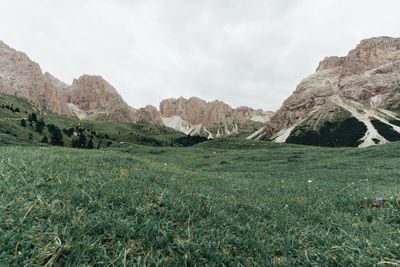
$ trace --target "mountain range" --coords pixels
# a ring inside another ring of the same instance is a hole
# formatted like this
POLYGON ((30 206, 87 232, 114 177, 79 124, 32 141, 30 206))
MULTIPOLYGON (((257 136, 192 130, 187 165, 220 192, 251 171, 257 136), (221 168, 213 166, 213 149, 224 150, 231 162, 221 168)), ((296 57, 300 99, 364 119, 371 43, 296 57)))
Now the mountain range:
POLYGON ((400 121, 399 117, 400 107, 400 38, 384 37, 378 37, 363 40, 344 57, 328 57, 321 61, 315 73, 301 81, 294 92, 284 102, 277 112, 257 110, 247 107, 233 108, 221 101, 208 102, 196 97, 169 99, 161 101, 159 108, 149 105, 143 108, 137 109, 129 106, 118 93, 116 89, 100 76, 83 75, 68 85, 48 73, 43 73, 40 66, 23 53, 15 50, 0 41, 0 92, 24 97, 28 99, 44 112, 48 110, 60 115, 72 116, 84 120, 96 120, 126 122, 133 123, 143 121, 166 126, 189 135, 199 135, 211 138, 233 136, 310 145, 329 146, 357 146, 362 147, 400 140, 400 121))
POLYGON ((159 109, 151 105, 138 109, 131 107, 124 101, 115 88, 100 76, 83 75, 68 85, 48 73, 43 73, 39 65, 31 60, 26 54, 15 50, 0 41, 0 92, 25 97, 37 105, 39 109, 48 110, 60 115, 75 116, 80 119, 91 120, 108 120, 122 122, 133 122, 144 121, 167 126, 189 135, 202 135, 212 139, 223 136, 237 136, 250 134, 260 127, 272 116, 273 112, 258 110, 246 107, 233 108, 221 101, 207 102, 194 96, 188 99, 183 98, 162 100, 159 109))

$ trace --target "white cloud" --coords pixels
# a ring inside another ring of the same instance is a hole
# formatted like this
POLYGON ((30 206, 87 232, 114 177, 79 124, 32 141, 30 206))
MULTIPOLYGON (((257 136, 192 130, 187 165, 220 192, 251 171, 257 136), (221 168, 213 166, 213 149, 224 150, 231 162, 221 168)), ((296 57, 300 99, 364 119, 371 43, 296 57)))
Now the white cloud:
POLYGON ((185 96, 196 96, 209 100, 220 99, 233 106, 247 105, 256 108, 277 109, 295 88, 300 80, 313 73, 318 64, 325 56, 345 54, 364 38, 383 35, 400 36, 398 13, 400 3, 395 0, 376 1, 366 0, 345 1, 341 0, 222 0, 217 1, 205 0, 71 0, 67 1, 45 0, 3 0, 0 6, 0 39, 16 49, 26 52, 31 58, 39 63, 44 71, 48 71, 67 83, 84 73, 101 75, 114 85, 127 102, 134 107, 141 107, 147 104, 157 105, 163 98, 185 96))

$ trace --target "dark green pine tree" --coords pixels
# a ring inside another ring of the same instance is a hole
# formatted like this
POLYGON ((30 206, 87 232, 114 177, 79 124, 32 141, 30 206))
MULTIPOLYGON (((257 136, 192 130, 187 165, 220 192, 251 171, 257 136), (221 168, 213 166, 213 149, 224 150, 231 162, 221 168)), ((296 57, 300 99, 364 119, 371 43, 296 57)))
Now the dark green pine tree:
POLYGON ((50 144, 53 145, 60 146, 64 146, 63 135, 61 130, 56 126, 52 124, 48 124, 47 127, 51 135, 50 140, 50 144))
POLYGON ((93 142, 92 138, 90 138, 88 143, 87 146, 88 149, 93 149, 94 148, 93 143, 93 142))
POLYGON ((42 117, 36 124, 36 131, 41 134, 42 134, 43 130, 43 129, 45 126, 46 125, 42 117))
POLYGON ((81 148, 85 148, 86 146, 86 136, 82 133, 80 133, 79 138, 79 146, 77 147, 81 148))

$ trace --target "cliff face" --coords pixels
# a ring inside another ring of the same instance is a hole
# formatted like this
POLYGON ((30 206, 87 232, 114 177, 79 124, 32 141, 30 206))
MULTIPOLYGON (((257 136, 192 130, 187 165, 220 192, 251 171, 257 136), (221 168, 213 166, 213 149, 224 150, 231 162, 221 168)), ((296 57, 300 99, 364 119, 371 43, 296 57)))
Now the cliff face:
POLYGON ((66 103, 63 103, 61 99, 61 93, 53 83, 54 82, 53 77, 43 74, 39 65, 28 58, 24 53, 16 51, 0 41, 0 91, 9 94, 20 96, 27 98, 37 105, 39 109, 46 108, 60 114, 72 115, 66 103))
POLYGON ((78 107, 80 111, 93 114, 104 114, 109 119, 124 122, 133 122, 137 121, 136 110, 132 108, 123 100, 114 87, 113 87, 100 76, 84 75, 77 79, 74 79, 72 84, 65 92, 64 97, 64 101, 68 103, 72 106, 78 107))
MULTIPOLYGON (((393 111, 398 105, 397 101, 400 97, 396 90, 400 85, 400 38, 380 37, 361 41, 359 45, 344 57, 329 57, 320 62, 316 72, 302 81, 290 97, 286 99, 281 107, 266 125, 267 134, 280 141, 285 141, 290 135, 291 130, 326 104, 331 103, 341 106, 346 106, 346 111, 352 111, 352 116, 356 117, 367 111, 374 112, 376 119, 381 120, 397 120, 396 116, 391 113, 392 118, 387 118, 389 112, 393 111), (385 118, 377 113, 380 109, 387 110, 385 118), (359 112, 355 115, 352 108, 359 112)), ((378 139, 383 142, 387 139, 379 137, 378 139)), ((371 126, 364 119, 364 125, 371 126)), ((370 145, 372 137, 368 138, 370 145)))
POLYGON ((398 59, 400 54, 400 38, 382 37, 376 37, 364 40, 359 43, 356 48, 350 51, 346 57, 340 57, 334 56, 325 58, 318 66, 317 71, 329 69, 337 67, 341 67, 341 75, 347 75, 358 74, 364 72, 369 69, 392 61, 398 59))
POLYGON ((180 116, 184 120, 191 124, 196 125, 201 124, 206 127, 211 127, 215 124, 223 123, 230 124, 233 122, 234 118, 232 117, 233 109, 228 105, 224 103, 219 101, 207 102, 201 99, 194 97, 187 99, 182 97, 177 99, 171 99, 163 100, 160 104, 160 111, 161 115, 165 117, 180 116))
POLYGON ((67 85, 48 73, 43 74, 39 65, 28 58, 27 54, 14 50, 0 41, 0 91, 9 94, 18 95, 28 99, 38 106, 38 109, 47 109, 55 113, 62 115, 77 116, 81 118, 94 119, 99 116, 109 119, 119 121, 133 122, 137 120, 134 109, 128 106, 114 88, 100 76, 94 76, 84 75, 78 79, 74 80, 72 85, 67 85))

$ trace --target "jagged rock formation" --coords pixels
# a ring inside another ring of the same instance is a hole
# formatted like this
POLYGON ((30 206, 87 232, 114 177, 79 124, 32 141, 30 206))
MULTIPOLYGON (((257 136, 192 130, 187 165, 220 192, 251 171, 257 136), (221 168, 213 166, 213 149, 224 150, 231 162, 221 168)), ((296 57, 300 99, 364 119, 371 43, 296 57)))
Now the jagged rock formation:
POLYGON ((132 122, 139 120, 135 110, 125 103, 121 97, 113 87, 100 76, 94 76, 84 75, 79 78, 74 80, 70 86, 62 82, 47 72, 44 75, 39 65, 28 58, 26 54, 15 50, 0 41, 0 91, 9 94, 25 97, 37 105, 38 109, 47 109, 58 114, 65 115, 74 115, 82 119, 107 119, 119 121, 132 122))
POLYGON ((144 121, 153 123, 163 125, 163 124, 160 113, 157 109, 157 108, 151 105, 148 105, 144 108, 140 108, 137 112, 138 121, 144 121))
POLYGON ((260 134, 265 134, 277 142, 291 141, 296 140, 297 143, 302 143, 322 145, 341 145, 350 135, 353 139, 361 133, 361 137, 352 145, 361 147, 400 139, 399 117, 400 83, 400 38, 380 37, 364 40, 344 57, 329 57, 320 62, 316 72, 302 81, 291 96, 285 100, 282 106, 266 125, 266 131, 260 134), (341 140, 336 142, 326 141, 330 144, 322 142, 323 137, 321 132, 338 133, 337 129, 341 129, 341 136, 335 135, 331 138, 341 140), (345 120, 352 126, 360 130, 357 135, 352 135, 352 130, 343 126, 345 120), (341 116, 329 116, 328 113, 337 113, 341 116), (361 122, 365 128, 357 126, 357 122, 361 122), (355 117, 356 121, 347 120, 355 117))
POLYGON ((123 100, 114 87, 113 87, 100 76, 94 76, 84 75, 77 79, 74 79, 72 85, 67 88, 64 92, 64 100, 78 117, 89 119, 106 119, 124 122, 133 122, 137 121, 136 110, 132 108, 123 100), (82 114, 86 114, 83 117, 82 114))
MULTIPOLYGON (((254 110, 248 107, 241 107, 234 109, 223 102, 219 101, 207 102, 196 97, 192 97, 188 99, 181 97, 177 99, 169 99, 163 100, 160 104, 161 119, 165 125, 188 134, 206 135, 210 138, 233 135, 243 131, 245 127, 246 122, 264 122, 268 121, 273 112, 265 112, 261 110, 254 110)), ((247 133, 252 134, 255 129, 253 128, 247 133)))
POLYGON ((67 85, 48 73, 43 74, 38 64, 30 60, 24 53, 16 51, 0 41, 0 91, 9 94, 25 97, 37 105, 39 109, 47 109, 58 114, 78 117, 79 119, 96 120, 110 120, 124 122, 130 122, 145 121, 170 127, 187 134, 196 135, 202 135, 212 138, 231 135, 250 135, 260 128, 274 113, 256 110, 246 107, 232 108, 228 105, 220 101, 207 102, 198 98, 193 97, 189 99, 182 98, 165 100, 160 103, 160 112, 154 107, 149 105, 144 108, 137 110, 129 106, 118 93, 115 88, 100 76, 85 75, 73 80, 72 85, 67 85))
POLYGON ((70 115, 71 113, 66 103, 63 103, 61 99, 61 92, 54 86, 55 78, 48 74, 43 74, 39 65, 29 59, 27 55, 21 52, 16 51, 0 41, 0 91, 9 94, 20 96, 27 98, 37 105, 38 109, 48 108, 56 113, 70 115))

